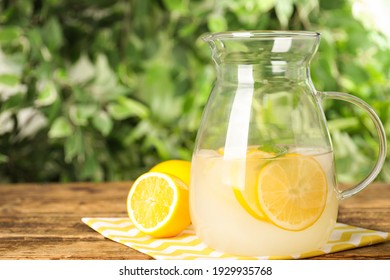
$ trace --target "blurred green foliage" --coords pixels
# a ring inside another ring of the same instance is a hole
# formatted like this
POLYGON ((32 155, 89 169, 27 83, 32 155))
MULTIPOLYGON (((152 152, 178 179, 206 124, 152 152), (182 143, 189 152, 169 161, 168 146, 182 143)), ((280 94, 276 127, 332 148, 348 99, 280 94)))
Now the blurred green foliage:
MULTIPOLYGON (((373 107, 384 123, 388 138, 390 134, 390 44, 387 37, 363 24, 360 20, 353 17, 351 1, 327 0, 196 0, 132 0, 128 1, 96 0, 1 0, 0 5, 0 182, 92 181, 109 181, 133 179, 156 163, 171 158, 190 159, 201 114, 211 89, 215 75, 208 48, 199 38, 203 33, 229 30, 258 29, 301 29, 319 31, 322 35, 321 46, 312 64, 312 77, 317 90, 329 90, 350 92, 363 99, 373 107)), ((377 142, 374 129, 365 113, 343 103, 327 101, 325 107, 334 146, 339 180, 343 182, 356 181, 367 174, 377 153, 377 142)), ((387 160, 379 178, 383 181, 390 182, 390 164, 387 160)))

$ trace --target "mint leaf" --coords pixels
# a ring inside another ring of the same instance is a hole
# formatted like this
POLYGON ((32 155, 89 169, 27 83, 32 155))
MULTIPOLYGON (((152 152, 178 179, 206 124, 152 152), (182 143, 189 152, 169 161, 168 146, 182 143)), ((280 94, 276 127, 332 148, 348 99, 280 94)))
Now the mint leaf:
POLYGON ((288 146, 281 146, 271 143, 266 143, 259 146, 258 149, 265 152, 274 153, 276 158, 283 155, 287 153, 288 151, 288 146))

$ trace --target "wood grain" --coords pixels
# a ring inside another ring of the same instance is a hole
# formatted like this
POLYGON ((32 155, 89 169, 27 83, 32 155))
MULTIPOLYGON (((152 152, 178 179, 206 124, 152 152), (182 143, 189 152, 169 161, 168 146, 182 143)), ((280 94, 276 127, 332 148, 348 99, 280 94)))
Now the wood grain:
MULTIPOLYGON (((33 184, 22 184, 0 185, 0 259, 97 259, 101 260, 116 259, 131 259, 146 260, 152 258, 128 247, 108 240, 81 222, 81 217, 126 217, 126 197, 131 186, 131 182, 107 183, 33 184)), ((353 225, 372 229, 390 232, 390 184, 373 184, 361 193, 340 203, 339 221, 353 225)), ((313 259, 390 259, 390 241, 380 244, 321 256, 313 259)))

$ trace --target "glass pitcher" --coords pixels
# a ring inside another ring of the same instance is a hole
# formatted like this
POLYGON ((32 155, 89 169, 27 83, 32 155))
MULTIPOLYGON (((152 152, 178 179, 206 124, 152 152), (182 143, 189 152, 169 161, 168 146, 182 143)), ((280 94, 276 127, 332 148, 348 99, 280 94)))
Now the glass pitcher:
POLYGON ((298 254, 318 249, 326 243, 336 223, 339 201, 363 190, 378 174, 384 162, 386 150, 386 140, 384 130, 379 118, 370 106, 356 97, 345 93, 316 91, 311 81, 309 68, 311 60, 319 46, 320 34, 315 32, 297 31, 242 31, 210 34, 203 38, 210 45, 217 72, 217 79, 204 111, 193 152, 190 191, 190 208, 192 221, 197 235, 205 244, 219 251, 242 256, 284 256, 298 254), (321 102, 326 99, 337 99, 350 102, 365 110, 373 121, 379 136, 379 155, 374 167, 368 176, 355 186, 345 190, 339 190, 336 181, 332 145, 321 102))

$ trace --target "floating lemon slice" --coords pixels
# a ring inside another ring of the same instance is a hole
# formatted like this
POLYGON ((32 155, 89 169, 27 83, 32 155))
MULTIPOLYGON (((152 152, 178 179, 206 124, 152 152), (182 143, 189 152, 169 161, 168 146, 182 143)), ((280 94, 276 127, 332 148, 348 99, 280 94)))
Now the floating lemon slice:
POLYGON ((233 191, 236 199, 244 210, 253 217, 259 220, 267 221, 267 220, 266 216, 262 213, 260 209, 257 205, 256 198, 253 196, 248 195, 248 191, 242 191, 237 188, 233 188, 233 191))
MULTIPOLYGON (((259 171, 268 161, 267 159, 275 158, 276 154, 275 153, 263 151, 259 149, 259 146, 248 146, 246 153, 246 158, 242 160, 227 160, 230 180, 229 185, 233 185, 233 191, 236 199, 242 208, 253 217, 260 220, 264 220, 266 219, 258 204, 257 197, 257 179, 259 171), (239 182, 241 183, 239 187, 239 182)), ((224 155, 224 148, 221 148, 217 150, 220 155, 224 155)))
POLYGON ((135 226, 141 231, 154 237, 169 237, 176 236, 190 224, 189 203, 189 194, 188 187, 177 177, 160 172, 148 172, 136 179, 129 192, 127 200, 127 208, 129 217, 135 226))
POLYGON ((295 153, 272 161, 263 167, 260 172, 258 178, 257 192, 258 203, 267 220, 279 227, 287 230, 296 231, 301 231, 311 226, 319 219, 325 207, 328 190, 326 176, 320 164, 314 158, 307 156, 299 156, 295 153))

